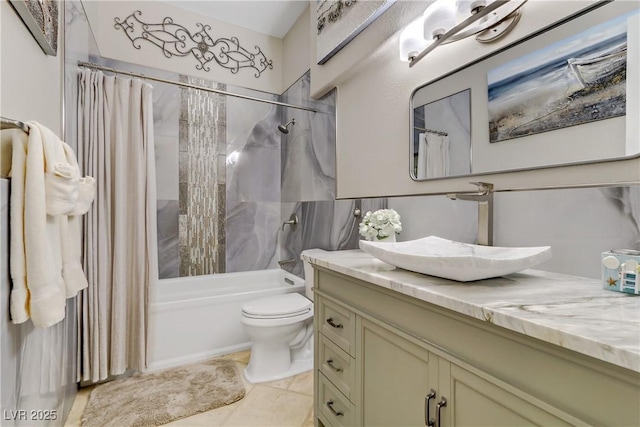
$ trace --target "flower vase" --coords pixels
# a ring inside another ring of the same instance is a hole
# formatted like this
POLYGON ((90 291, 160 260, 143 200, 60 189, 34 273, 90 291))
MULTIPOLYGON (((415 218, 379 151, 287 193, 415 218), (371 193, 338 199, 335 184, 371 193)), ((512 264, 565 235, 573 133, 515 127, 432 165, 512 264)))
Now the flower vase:
POLYGON ((392 234, 388 236, 383 238, 373 237, 369 239, 370 241, 379 242, 396 242, 396 237, 395 233, 392 233, 392 234))

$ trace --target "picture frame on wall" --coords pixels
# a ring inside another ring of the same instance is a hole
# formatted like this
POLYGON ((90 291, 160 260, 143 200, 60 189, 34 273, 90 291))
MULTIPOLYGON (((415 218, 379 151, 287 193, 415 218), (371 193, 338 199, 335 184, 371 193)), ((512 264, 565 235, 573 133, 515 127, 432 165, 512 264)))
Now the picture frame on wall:
POLYGON ((11 0, 9 1, 46 55, 57 56, 58 24, 58 16, 59 6, 57 0, 11 0))
POLYGON ((316 40, 318 65, 323 65, 389 8, 397 0, 316 0, 315 4, 316 10, 317 35, 316 40))
POLYGON ((637 15, 636 11, 615 18, 500 65, 487 71, 490 143, 497 142, 624 115, 626 114, 627 40, 627 23, 632 16, 637 15))

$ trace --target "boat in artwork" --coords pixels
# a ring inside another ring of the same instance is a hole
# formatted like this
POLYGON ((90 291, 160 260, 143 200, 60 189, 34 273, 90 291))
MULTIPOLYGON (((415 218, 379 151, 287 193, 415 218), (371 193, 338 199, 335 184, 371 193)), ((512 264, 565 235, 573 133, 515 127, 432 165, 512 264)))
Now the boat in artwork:
POLYGON ((627 57, 627 43, 625 42, 597 54, 581 58, 569 58, 567 61, 569 68, 583 88, 605 78, 612 76, 619 72, 622 68, 626 67, 627 57))

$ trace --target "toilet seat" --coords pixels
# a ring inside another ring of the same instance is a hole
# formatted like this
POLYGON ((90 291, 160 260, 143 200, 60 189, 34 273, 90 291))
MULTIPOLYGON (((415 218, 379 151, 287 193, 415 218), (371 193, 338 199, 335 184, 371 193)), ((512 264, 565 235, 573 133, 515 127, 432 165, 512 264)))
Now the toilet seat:
POLYGON ((311 312, 313 307, 311 301, 298 293, 291 293, 267 297, 251 301, 242 306, 242 316, 253 319, 279 319, 302 316, 311 312))

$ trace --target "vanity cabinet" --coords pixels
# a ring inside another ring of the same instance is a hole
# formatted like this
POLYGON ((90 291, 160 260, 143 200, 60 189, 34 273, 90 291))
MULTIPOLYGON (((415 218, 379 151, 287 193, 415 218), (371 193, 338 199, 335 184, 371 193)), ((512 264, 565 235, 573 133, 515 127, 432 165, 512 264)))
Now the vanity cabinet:
POLYGON ((315 366, 316 392, 315 412, 318 426, 474 426, 585 425, 640 426, 640 374, 491 324, 489 319, 482 321, 397 292, 314 265, 316 305, 315 331, 316 349, 315 366))

